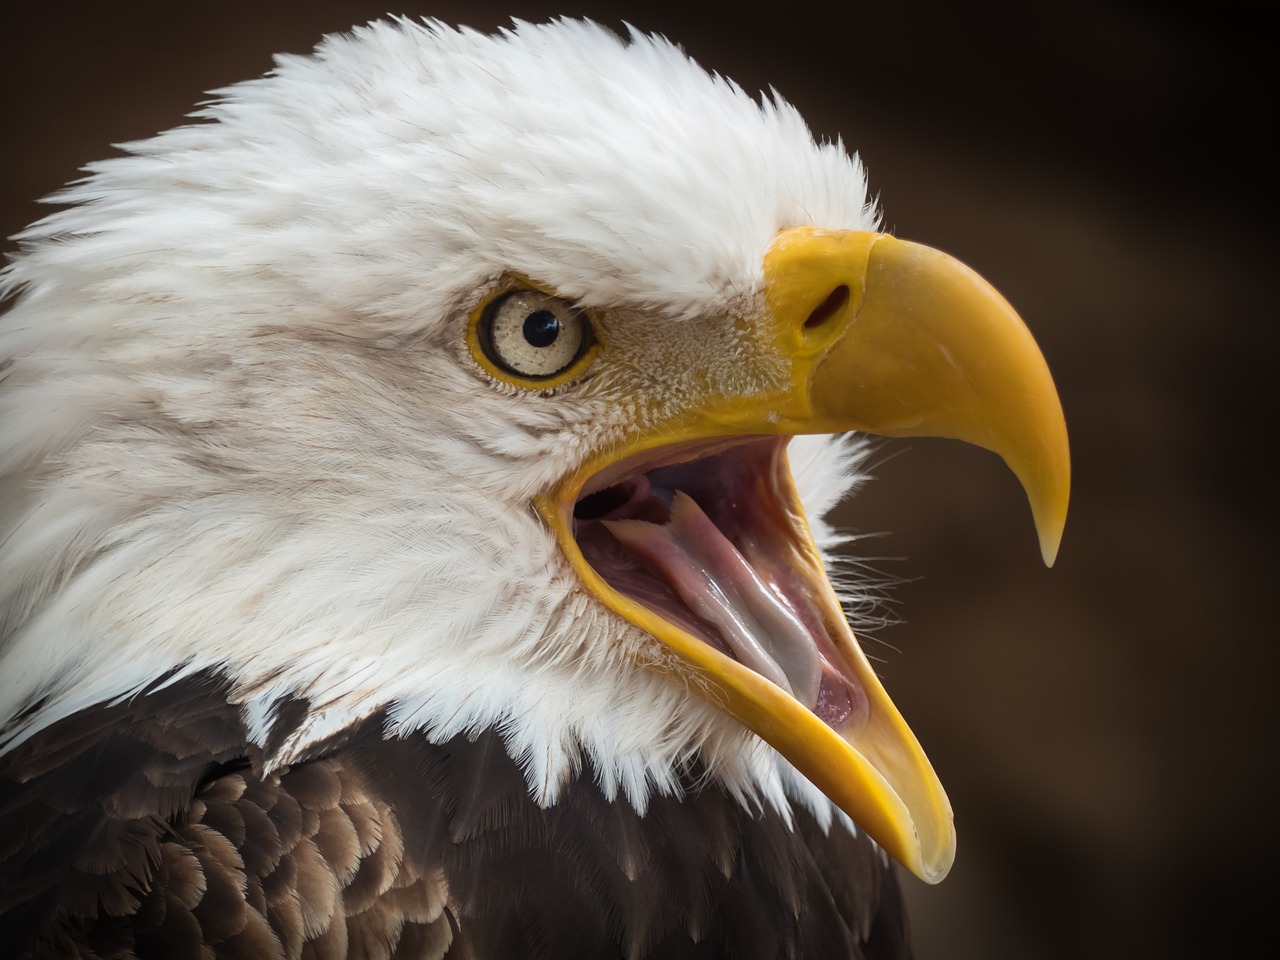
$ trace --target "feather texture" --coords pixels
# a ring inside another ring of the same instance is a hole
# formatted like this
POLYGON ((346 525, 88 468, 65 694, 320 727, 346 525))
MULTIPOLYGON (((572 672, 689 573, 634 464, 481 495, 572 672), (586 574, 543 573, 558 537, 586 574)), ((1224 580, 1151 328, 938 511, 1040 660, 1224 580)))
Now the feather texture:
MULTIPOLYGON (((585 590, 531 501, 601 448, 698 404, 702 390, 730 400, 778 387, 790 371, 749 348, 763 320, 761 255, 779 230, 802 224, 869 230, 878 222, 858 162, 838 144, 815 143, 795 110, 775 96, 756 100, 658 37, 618 37, 590 23, 519 24, 496 36, 398 19, 326 39, 311 57, 281 57, 269 76, 218 91, 189 124, 129 145, 52 199, 67 206, 28 229, 0 284, 11 304, 0 329, 0 939, 23 957, 651 957, 899 957, 907 948, 896 882, 883 854, 781 757, 737 722, 655 669, 675 654, 585 590), (585 377, 549 390, 520 390, 486 373, 465 348, 470 312, 512 276, 525 277, 590 311, 608 351, 585 377)), ((839 542, 820 516, 861 478, 862 444, 815 439, 792 447, 792 467, 822 548, 839 542)))
MULTIPOLYGON (((794 798, 817 810, 827 802, 734 723, 636 664, 668 655, 649 637, 588 598, 528 503, 594 446, 665 413, 635 401, 636 378, 671 409, 690 401, 686 379, 670 373, 695 365, 724 393, 749 393, 783 372, 752 367, 735 325, 759 290, 761 253, 777 230, 804 222, 859 229, 875 225, 859 164, 836 145, 814 143, 794 109, 775 98, 759 103, 658 37, 619 37, 591 23, 518 24, 499 36, 396 20, 328 38, 311 57, 281 57, 272 75, 222 90, 193 123, 128 146, 54 199, 71 204, 23 233, 24 250, 0 275, 0 292, 15 299, 0 329, 0 577, 1 745, 19 742, 45 724, 144 688, 158 676, 217 670, 229 676, 255 742, 264 747, 282 704, 307 700, 308 721, 270 744, 273 764, 384 708, 397 735, 420 729, 435 740, 500 728, 539 802, 554 802, 561 784, 591 759, 609 796, 624 795, 637 807, 679 788, 668 772, 695 750, 734 794, 784 810, 794 798), (459 360, 466 306, 512 271, 601 309, 624 362, 552 396, 512 394, 459 360)), ((854 475, 820 466, 806 490, 825 508, 854 475)))
POLYGON ((125 703, 97 708, 49 727, 0 760, 0 836, 24 838, 0 851, 0 935, 18 958, 189 956, 266 959, 294 957, 412 957, 680 958, 893 957, 906 947, 904 921, 892 869, 868 840, 839 828, 826 832, 805 812, 790 823, 774 813, 752 814, 691 767, 681 772, 687 796, 654 801, 646 815, 604 797, 589 768, 565 787, 560 802, 546 809, 533 804, 519 769, 493 731, 432 744, 421 738, 385 738, 381 715, 314 749, 316 757, 266 775, 225 697, 226 683, 202 676, 164 685, 125 703))

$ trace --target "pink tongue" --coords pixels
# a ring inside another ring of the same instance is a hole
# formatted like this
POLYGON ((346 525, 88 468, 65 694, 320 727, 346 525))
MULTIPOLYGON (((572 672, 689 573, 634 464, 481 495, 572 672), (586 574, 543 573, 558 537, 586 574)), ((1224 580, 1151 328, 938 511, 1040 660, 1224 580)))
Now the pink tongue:
POLYGON ((817 704, 823 664, 811 634, 776 591, 764 582, 691 497, 677 490, 672 501, 669 521, 662 525, 635 519, 601 520, 615 538, 659 573, 698 617, 715 628, 742 663, 785 690, 812 711, 817 704))

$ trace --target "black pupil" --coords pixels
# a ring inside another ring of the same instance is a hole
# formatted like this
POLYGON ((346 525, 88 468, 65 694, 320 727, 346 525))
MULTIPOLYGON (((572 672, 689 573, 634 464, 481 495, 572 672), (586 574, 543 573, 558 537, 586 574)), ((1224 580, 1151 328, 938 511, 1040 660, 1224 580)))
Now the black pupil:
POLYGON ((560 333, 560 323, 556 316, 549 310, 539 310, 530 314, 525 320, 523 326, 523 336, 532 347, 543 348, 549 346, 554 343, 560 333))

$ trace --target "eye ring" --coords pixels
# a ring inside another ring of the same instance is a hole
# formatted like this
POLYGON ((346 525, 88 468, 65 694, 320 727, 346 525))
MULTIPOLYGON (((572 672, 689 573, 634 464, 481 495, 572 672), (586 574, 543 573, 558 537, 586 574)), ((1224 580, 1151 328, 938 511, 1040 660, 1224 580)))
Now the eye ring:
POLYGON ((589 318, 570 301, 534 287, 517 287, 501 291, 481 304, 472 314, 468 339, 473 355, 489 373, 508 383, 535 389, 545 389, 569 381, 582 372, 597 344, 589 318))

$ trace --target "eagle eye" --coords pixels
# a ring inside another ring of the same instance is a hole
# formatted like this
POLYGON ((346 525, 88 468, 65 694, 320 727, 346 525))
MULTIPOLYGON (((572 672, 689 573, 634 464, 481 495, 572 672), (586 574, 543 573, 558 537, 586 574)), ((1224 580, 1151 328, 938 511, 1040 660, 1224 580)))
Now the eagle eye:
POLYGON ((497 374, 534 382, 539 387, 548 386, 547 381, 561 380, 561 375, 572 371, 594 342, 591 326, 585 315, 570 302, 537 289, 520 288, 504 293, 483 307, 474 328, 475 345, 497 374))

